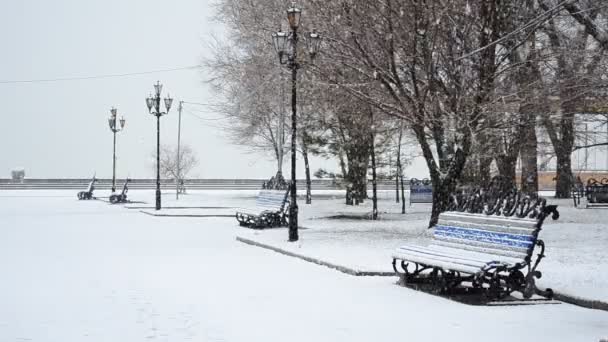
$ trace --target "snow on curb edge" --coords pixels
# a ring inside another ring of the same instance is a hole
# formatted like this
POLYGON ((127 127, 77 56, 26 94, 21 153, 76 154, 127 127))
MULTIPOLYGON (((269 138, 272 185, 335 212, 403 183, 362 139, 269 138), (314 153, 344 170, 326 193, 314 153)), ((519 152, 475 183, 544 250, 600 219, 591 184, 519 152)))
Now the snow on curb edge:
POLYGON ((252 240, 238 236, 237 235, 236 240, 243 243, 271 250, 278 253, 297 258, 302 259, 302 260, 320 265, 354 276, 395 276, 395 272, 362 271, 352 269, 347 267, 338 265, 318 259, 295 253, 287 251, 283 249, 265 244, 252 240))
POLYGON ((213 217, 234 217, 234 215, 230 214, 231 215, 225 214, 157 214, 148 212, 143 210, 139 210, 140 212, 150 216, 159 217, 200 217, 204 218, 213 217))
POLYGON ((571 304, 591 309, 595 309, 599 310, 608 311, 608 302, 597 300, 592 300, 570 295, 561 293, 554 290, 554 299, 571 304))
MULTIPOLYGON (((278 253, 297 258, 333 269, 354 276, 395 276, 395 272, 360 271, 343 266, 338 265, 318 259, 287 251, 283 249, 262 243, 249 239, 243 237, 237 236, 235 240, 246 244, 271 250, 278 253)), ((599 300, 591 300, 554 291, 554 299, 567 303, 591 309, 595 309, 599 310, 608 311, 608 302, 604 302, 599 300)))

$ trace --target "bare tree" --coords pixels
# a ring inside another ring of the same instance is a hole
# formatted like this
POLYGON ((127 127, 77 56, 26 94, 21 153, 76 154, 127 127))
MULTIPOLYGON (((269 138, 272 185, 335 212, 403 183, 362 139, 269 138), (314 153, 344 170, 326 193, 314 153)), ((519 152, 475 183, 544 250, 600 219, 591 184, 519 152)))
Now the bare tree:
MULTIPOLYGON (((187 145, 181 145, 180 150, 179 169, 177 163, 177 147, 173 146, 161 145, 160 152, 160 174, 162 178, 169 179, 182 179, 187 178, 188 174, 197 166, 199 162, 191 147, 187 145)), ((152 154, 153 160, 152 164, 156 170, 156 154, 155 152, 152 154)))
POLYGON ((368 2, 344 1, 327 3, 313 2, 324 9, 320 16, 333 16, 324 20, 324 32, 331 32, 329 56, 322 62, 335 61, 329 70, 322 70, 329 82, 344 88, 354 96, 369 103, 388 115, 405 120, 416 139, 426 161, 433 184, 433 206, 430 226, 435 223, 440 212, 446 209, 449 194, 456 186, 472 149, 474 136, 485 129, 487 124, 488 105, 492 102, 497 74, 504 71, 501 67, 510 51, 499 47, 495 42, 501 39, 507 27, 504 23, 510 21, 518 8, 517 4, 491 1, 470 2, 454 1, 448 3, 424 2, 409 0, 387 0, 368 2), (350 71, 341 73, 335 69, 350 71))
MULTIPOLYGON (((552 143, 556 157, 557 170, 556 175, 556 197, 563 198, 569 198, 573 182, 573 172, 571 156, 574 149, 575 137, 575 117, 585 106, 585 98, 594 91, 598 84, 597 73, 602 68, 603 52, 600 44, 589 38, 601 38, 601 34, 592 35, 597 32, 577 23, 577 19, 580 15, 575 13, 573 17, 566 16, 553 18, 543 27, 542 32, 546 38, 546 46, 553 52, 554 58, 546 63, 543 75, 551 93, 557 100, 557 105, 552 109, 552 113, 547 113, 540 118, 552 143)), ((583 16, 593 21, 598 16, 600 7, 592 8, 583 16)), ((546 9, 553 4, 549 1, 539 0, 540 7, 546 9)), ((572 10, 572 6, 566 6, 568 11, 572 10)))
MULTIPOLYGON (((401 134, 414 138, 427 166, 433 185, 433 206, 430 224, 434 224, 440 212, 445 210, 449 193, 467 177, 478 185, 487 184, 494 168, 507 179, 506 186, 514 187, 518 157, 522 166, 522 187, 528 192, 536 192, 539 146, 536 127, 542 125, 548 133, 557 157, 558 196, 567 196, 576 116, 586 105, 585 99, 593 87, 601 84, 597 75, 606 70, 603 54, 608 36, 603 28, 607 11, 598 0, 546 0, 478 1, 456 0, 446 2, 409 0, 360 1, 356 0, 306 0, 306 18, 300 30, 305 32, 316 26, 324 36, 324 46, 314 65, 305 67, 298 80, 302 104, 299 119, 301 123, 300 150, 307 160, 310 152, 339 160, 341 174, 336 176, 348 186, 347 194, 357 202, 365 199, 369 166, 372 152, 375 166, 382 168, 382 141, 402 140, 401 134), (374 112, 374 133, 370 134, 369 110, 374 112)), ((269 36, 285 18, 281 0, 218 0, 218 16, 228 27, 228 37, 209 64, 213 71, 213 85, 225 100, 224 112, 232 119, 229 129, 240 143, 254 149, 277 152, 280 144, 275 132, 280 105, 281 73, 269 36)), ((401 172, 400 150, 397 169, 401 172)))

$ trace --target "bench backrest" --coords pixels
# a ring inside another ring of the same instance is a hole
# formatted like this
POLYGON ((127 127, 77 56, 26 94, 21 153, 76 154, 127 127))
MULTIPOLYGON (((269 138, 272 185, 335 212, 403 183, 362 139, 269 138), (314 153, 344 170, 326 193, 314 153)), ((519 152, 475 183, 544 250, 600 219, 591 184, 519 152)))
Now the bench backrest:
POLYGON ((94 191, 94 185, 96 180, 94 178, 89 184, 86 191, 90 193, 94 191))
POLYGON ((531 255, 538 235, 540 225, 535 219, 499 216, 448 211, 440 214, 438 222, 435 226, 433 238, 434 244, 484 253, 523 259, 531 255))
POLYGON ((256 200, 256 207, 261 211, 277 211, 275 212, 283 211, 287 198, 289 190, 260 190, 256 200))

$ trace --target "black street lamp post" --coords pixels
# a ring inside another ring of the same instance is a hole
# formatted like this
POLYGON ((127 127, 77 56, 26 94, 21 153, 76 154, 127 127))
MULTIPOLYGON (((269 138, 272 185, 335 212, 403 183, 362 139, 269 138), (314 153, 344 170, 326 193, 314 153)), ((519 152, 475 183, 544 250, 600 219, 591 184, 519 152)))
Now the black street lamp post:
MULTIPOLYGON (((290 194, 289 221, 289 241, 298 241, 298 207, 296 201, 297 196, 296 179, 296 152, 297 130, 297 70, 301 67, 297 59, 298 28, 300 23, 301 11, 293 2, 292 5, 287 11, 287 17, 291 31, 288 33, 280 30, 272 35, 273 43, 281 64, 286 65, 291 71, 292 90, 291 99, 292 114, 291 155, 291 171, 290 194), (289 41, 290 49, 286 46, 289 41)), ((320 35, 314 31, 307 35, 306 40, 311 60, 314 60, 319 48, 320 40, 320 35)))
POLYGON ((117 124, 117 110, 114 107, 110 109, 111 115, 108 120, 110 129, 113 133, 113 167, 112 182, 112 186, 111 190, 113 194, 116 190, 116 133, 124 130, 125 120, 123 116, 118 122, 120 125, 117 124))
POLYGON ((161 207, 160 175, 160 117, 168 113, 171 107, 173 100, 170 96, 166 97, 164 101, 166 112, 161 112, 160 108, 162 85, 158 80, 154 86, 155 94, 150 96, 146 99, 146 103, 150 114, 156 116, 157 120, 157 158, 156 165, 157 169, 156 190, 156 202, 155 209, 160 211, 161 207))

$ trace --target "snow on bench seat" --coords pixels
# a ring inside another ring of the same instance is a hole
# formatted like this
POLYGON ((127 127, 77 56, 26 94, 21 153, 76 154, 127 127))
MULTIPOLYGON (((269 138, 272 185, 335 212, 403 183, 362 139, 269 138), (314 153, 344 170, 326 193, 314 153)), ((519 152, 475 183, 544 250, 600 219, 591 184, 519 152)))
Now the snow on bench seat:
POLYGON ((267 213, 276 214, 281 214, 284 210, 286 201, 287 201, 288 190, 260 190, 260 191, 256 199, 256 203, 255 207, 245 208, 238 208, 236 211, 236 217, 239 222, 244 225, 257 225, 262 223, 264 216, 268 216, 267 213))
POLYGON ((272 211, 277 212, 283 209, 287 194, 285 190, 261 190, 258 195, 256 199, 256 203, 255 207, 245 208, 238 208, 237 211, 238 212, 247 214, 258 215, 262 212, 267 211, 272 211))
POLYGON ((455 212, 445 212, 440 215, 438 222, 434 227, 434 233, 431 243, 427 246, 406 245, 396 248, 392 258, 424 265, 440 267, 444 269, 474 274, 493 266, 504 265, 511 267, 519 263, 523 263, 533 250, 538 232, 536 219, 493 216, 455 212))

